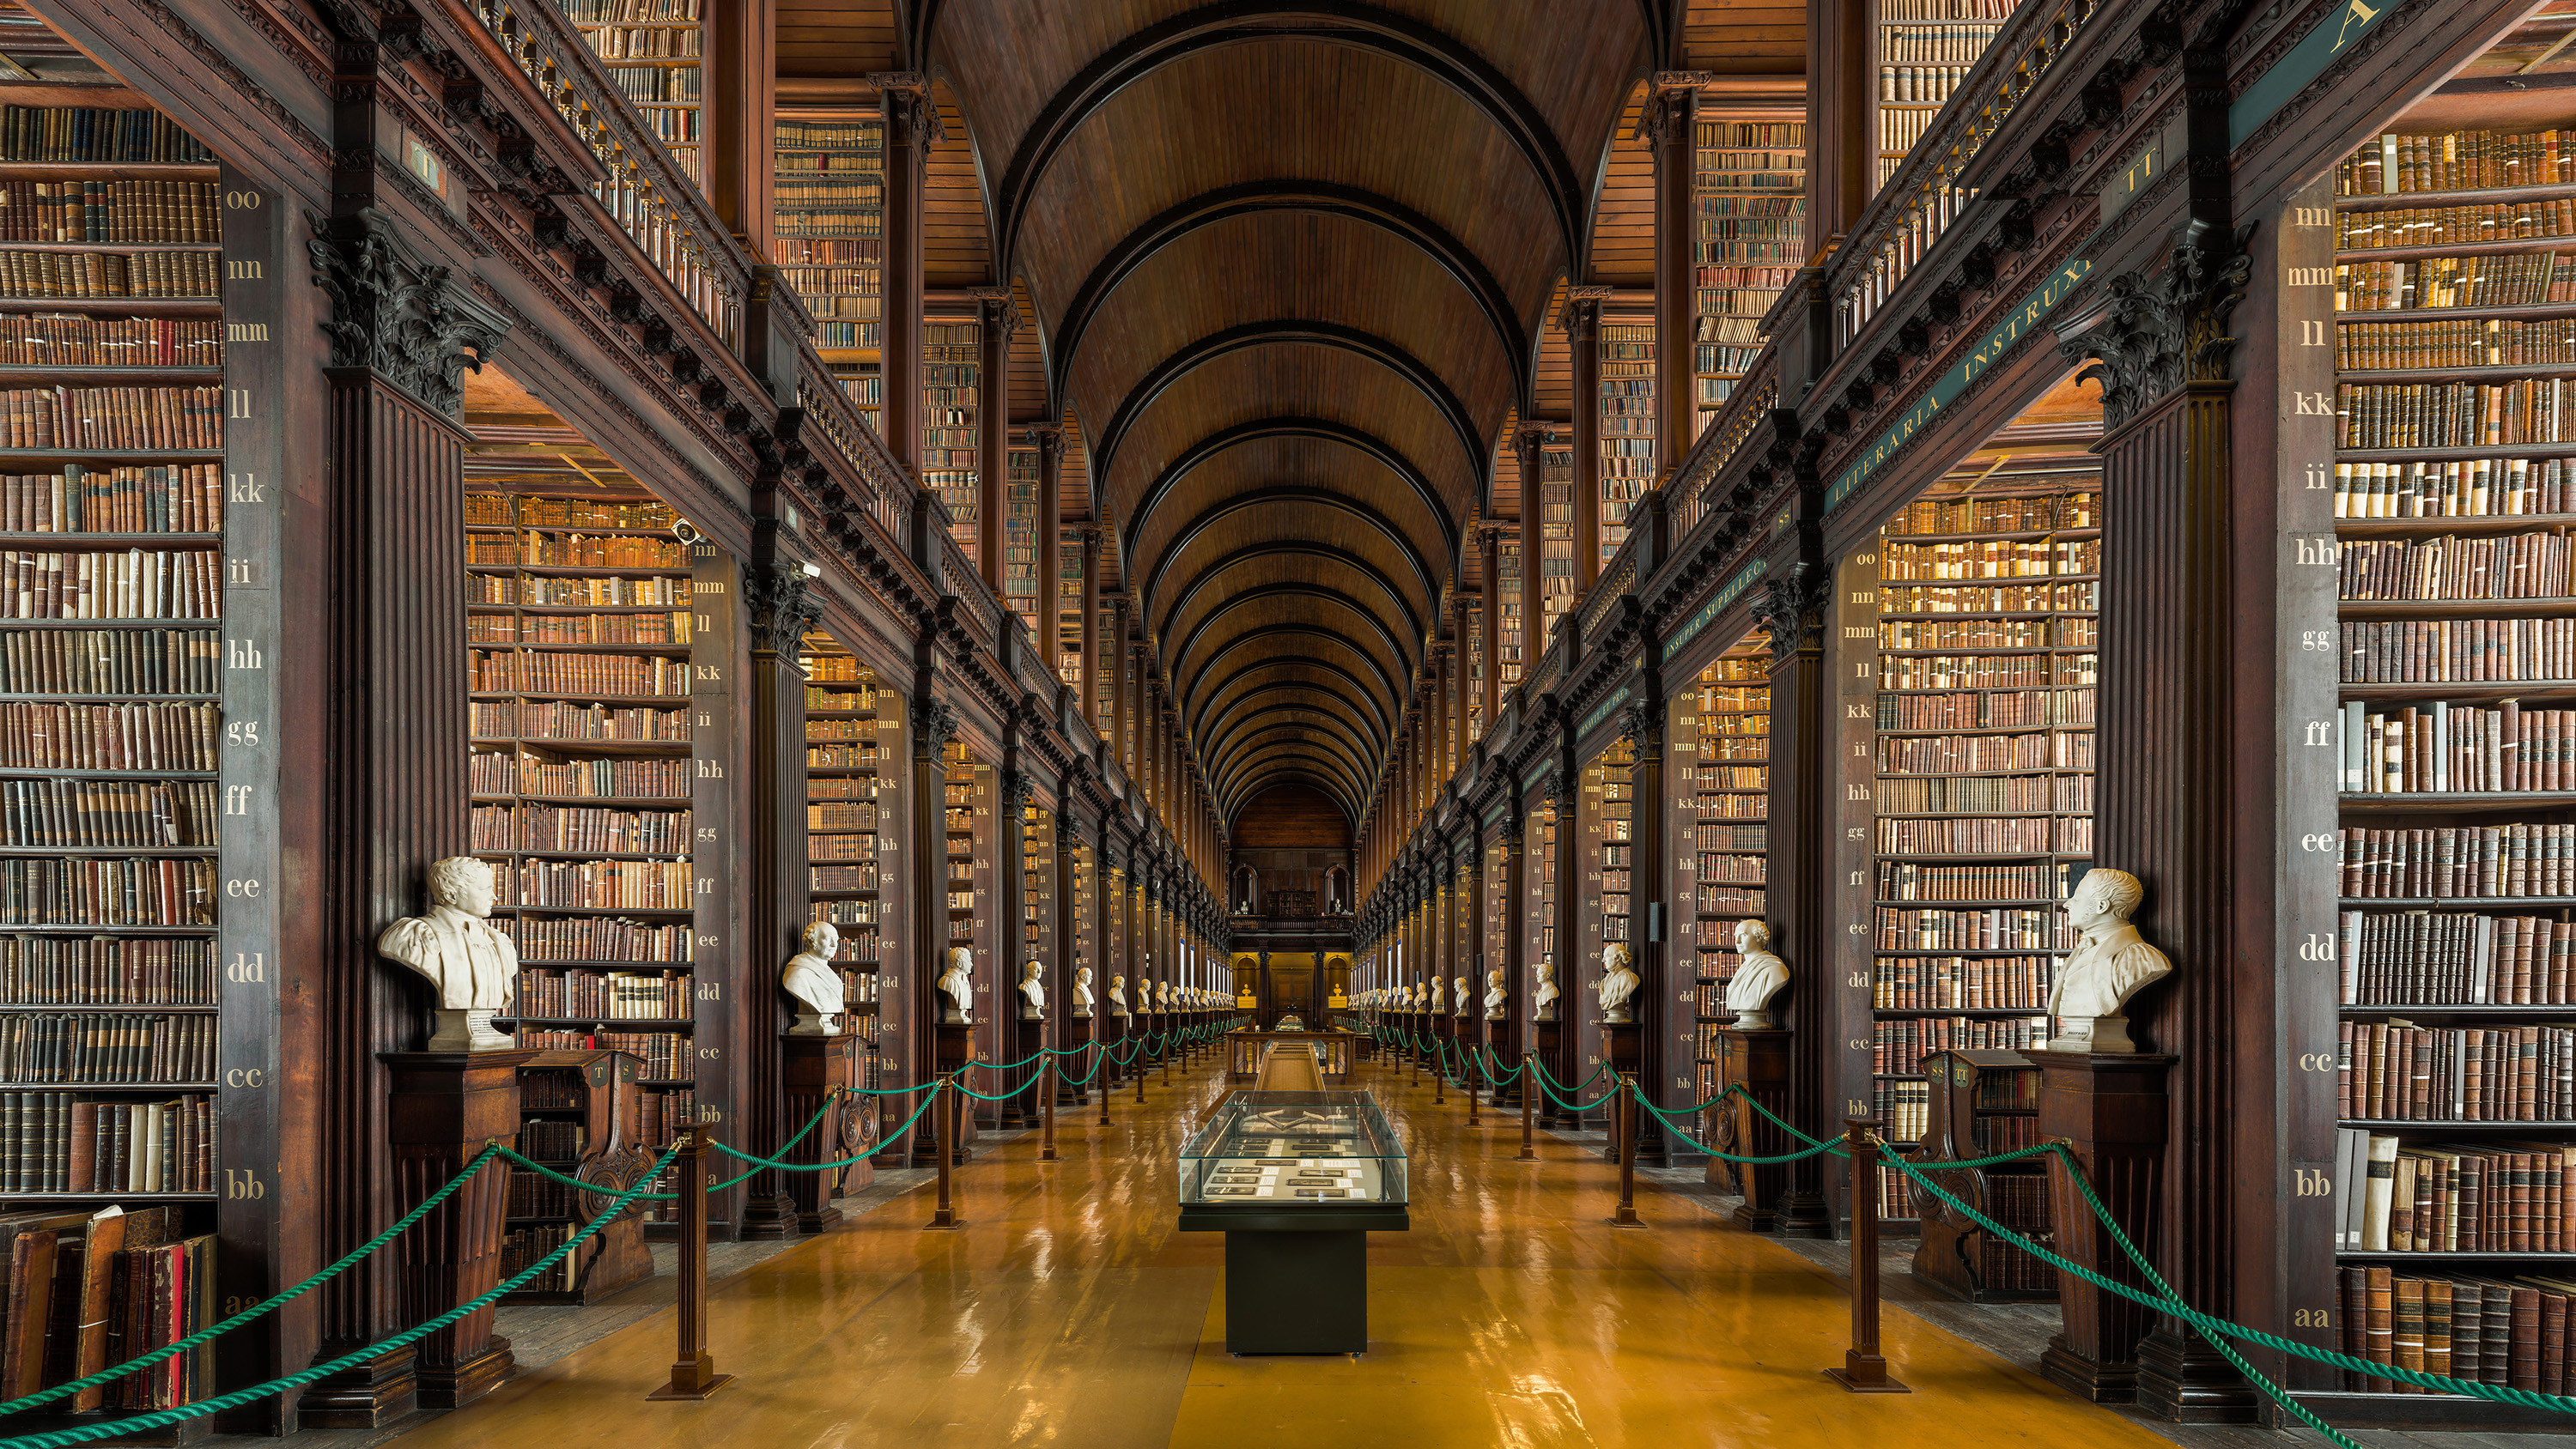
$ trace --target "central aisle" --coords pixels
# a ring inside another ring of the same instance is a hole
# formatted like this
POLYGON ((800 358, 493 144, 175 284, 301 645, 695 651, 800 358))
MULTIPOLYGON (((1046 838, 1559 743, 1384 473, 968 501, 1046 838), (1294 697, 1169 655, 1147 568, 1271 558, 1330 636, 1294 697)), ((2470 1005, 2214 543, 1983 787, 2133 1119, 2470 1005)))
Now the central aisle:
POLYGON ((711 1351, 736 1382, 702 1405, 645 1402, 666 1377, 673 1343, 668 1311, 509 1384, 482 1403, 403 1436, 401 1449, 649 1449, 653 1446, 736 1445, 751 1449, 1043 1445, 1106 1449, 1333 1444, 1429 1446, 1756 1445, 1901 1440, 1911 1449, 1999 1445, 2161 1446, 2167 1442, 1900 1311, 1885 1315, 1886 1355, 1911 1396, 1850 1396, 1820 1375, 1847 1347, 1848 1301, 1838 1281, 1779 1246, 1723 1226, 1701 1206, 1640 1186, 1647 1231, 1610 1229, 1616 1173, 1593 1157, 1541 1135, 1539 1164, 1516 1163, 1517 1118, 1469 1131, 1458 1097, 1438 1107, 1392 1067, 1362 1064, 1352 1084, 1376 1092, 1411 1152, 1412 1232, 1372 1237, 1372 1351, 1363 1358, 1234 1360, 1223 1348, 1220 1236, 1176 1233, 1176 1151, 1188 1125, 1225 1087, 1213 1062, 1115 1104, 1112 1128, 1094 1126, 1097 1108, 1059 1117, 1061 1163, 1038 1165, 1035 1134, 989 1152, 960 1172, 963 1231, 926 1232, 930 1192, 918 1189, 713 1289, 711 1351))

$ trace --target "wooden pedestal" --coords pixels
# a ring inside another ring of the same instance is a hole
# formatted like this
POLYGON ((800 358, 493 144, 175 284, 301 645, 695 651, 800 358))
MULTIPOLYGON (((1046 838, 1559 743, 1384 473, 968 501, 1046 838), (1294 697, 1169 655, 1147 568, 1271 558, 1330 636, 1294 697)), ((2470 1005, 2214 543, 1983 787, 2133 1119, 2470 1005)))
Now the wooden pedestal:
MULTIPOLYGON (((1602 1037, 1606 1065, 1620 1078, 1641 1078, 1643 1032, 1641 1024, 1600 1021, 1595 1023, 1602 1037)), ((1640 1109, 1638 1128, 1641 1162, 1660 1164, 1662 1159, 1661 1134, 1654 1131, 1654 1119, 1640 1109)), ((1615 1162, 1619 1159, 1616 1099, 1601 1110, 1611 1124, 1608 1140, 1600 1152, 1604 1161, 1615 1162)), ((1596 1099, 1605 1087, 1594 1088, 1596 1099)), ((1582 1101, 1586 1098, 1577 1094, 1572 1100, 1582 1101)))
MULTIPOLYGON (((821 1110, 834 1089, 856 1085, 860 1039, 847 1033, 830 1036, 789 1034, 781 1035, 780 1061, 784 1099, 781 1121, 787 1131, 799 1130, 821 1110)), ((838 1174, 802 1171, 781 1173, 799 1232, 816 1233, 841 1220, 840 1210, 832 1204, 832 1189, 838 1174)), ((821 1121, 792 1146, 776 1155, 782 1160, 806 1165, 836 1160, 843 1155, 843 1116, 866 1107, 844 1098, 834 1102, 821 1121)))
MULTIPOLYGON (((1507 1018, 1499 1019, 1489 1018, 1483 1022, 1484 1038, 1488 1051, 1487 1062, 1497 1076, 1507 1073, 1519 1062, 1518 1023, 1507 1018)), ((1492 1088, 1489 1102, 1496 1110, 1517 1109, 1523 1079, 1515 1077, 1502 1085, 1492 1088)))
MULTIPOLYGON (((964 1068, 973 1058, 973 1024, 941 1022, 934 1025, 935 1041, 934 1071, 943 1077, 964 1068)), ((961 1112, 951 1156, 952 1164, 963 1164, 971 1159, 976 1126, 972 1112, 961 1112)), ((917 1129, 912 1135, 914 1140, 913 1165, 917 1167, 935 1167, 938 1159, 934 1132, 917 1129)))
POLYGON ((1079 1078, 1092 1069, 1092 1054, 1084 1050, 1092 1039, 1097 1018, 1067 1015, 1058 1025, 1058 1051, 1068 1054, 1058 1057, 1055 1079, 1058 1105, 1088 1105, 1092 1086, 1101 1084, 1102 1079, 1094 1076, 1080 1086, 1067 1079, 1067 1073, 1079 1078))
MULTIPOLYGON (((458 1174, 489 1140, 514 1140, 520 1124, 519 1070, 538 1055, 532 1049, 477 1052, 382 1053, 391 1075, 388 1136, 395 1166, 394 1200, 407 1205, 421 1202, 458 1174)), ((508 1171, 482 1171, 402 1236, 393 1247, 401 1322, 421 1324, 498 1285, 507 1201, 508 1171)), ((417 1343, 418 1404, 423 1408, 452 1409, 472 1402, 503 1382, 515 1367, 508 1341, 492 1332, 494 1309, 487 1307, 417 1343)))
MULTIPOLYGON (((2068 1140, 2106 1208, 2151 1262, 2156 1254, 2168 1110, 2165 1076, 2177 1057, 2152 1054, 2101 1054, 2032 1050, 2023 1053, 2041 1067, 2039 1136, 2068 1140)), ((2081 1397, 2100 1403, 2134 1402, 2138 1395, 2139 1346, 2156 1316, 2149 1310, 2060 1272, 2061 1330, 2041 1357, 2042 1374, 2081 1397)), ((2116 1281, 2144 1288, 2144 1279, 2096 1217, 2062 1160, 2051 1154, 2049 1194, 2057 1250, 2063 1257, 2116 1281)))
MULTIPOLYGON (((1753 1102, 1785 1117, 1789 1104, 1793 1032, 1786 1029, 1748 1030, 1725 1026, 1719 1030, 1721 1086, 1742 1084, 1754 1102, 1731 1098, 1725 1107, 1729 1151, 1741 1156, 1776 1156, 1792 1150, 1790 1136, 1756 1109, 1753 1102)), ((1710 1158, 1704 1177, 1711 1185, 1736 1185, 1744 1201, 1732 1214, 1736 1224, 1752 1232, 1776 1231, 1779 1205, 1789 1179, 1787 1164, 1737 1165, 1710 1158)))
MULTIPOLYGON (((999 1105, 999 1124, 1005 1128, 1026 1128, 1038 1125, 1041 1113, 1037 1096, 1038 1064, 1033 1064, 1013 1070, 995 1091, 1008 1095, 999 1105)), ((1047 1023, 1044 1018, 1032 1019, 1015 1016, 1006 1035, 1013 1048, 1007 1055, 1011 1062, 1023 1061, 1038 1054, 1047 1043, 1047 1023)))
MULTIPOLYGON (((1554 1020, 1537 1020, 1530 1023, 1531 1048, 1535 1056, 1533 1071, 1542 1068, 1560 1081, 1566 1076, 1561 1060, 1565 1023, 1554 1020)), ((1538 1126, 1549 1128, 1565 1125, 1568 1115, 1559 1110, 1554 1097, 1533 1078, 1528 1085, 1539 1092, 1536 1110, 1538 1126)))
MULTIPOLYGON (((640 1059, 620 1050, 558 1049, 536 1051, 534 1060, 520 1071, 523 1114, 547 1109, 527 1105, 532 1083, 549 1083, 559 1091, 566 1082, 578 1083, 581 1106, 559 1110, 579 1112, 588 1147, 570 1173, 581 1182, 622 1191, 646 1176, 657 1156, 641 1143, 640 1059)), ((642 1203, 633 1204, 602 1228, 575 1255, 577 1277, 573 1288, 523 1288, 503 1298, 500 1306, 596 1304, 654 1275, 654 1265, 644 1234, 642 1203)), ((573 1198, 577 1224, 585 1223, 611 1199, 583 1193, 573 1198)))

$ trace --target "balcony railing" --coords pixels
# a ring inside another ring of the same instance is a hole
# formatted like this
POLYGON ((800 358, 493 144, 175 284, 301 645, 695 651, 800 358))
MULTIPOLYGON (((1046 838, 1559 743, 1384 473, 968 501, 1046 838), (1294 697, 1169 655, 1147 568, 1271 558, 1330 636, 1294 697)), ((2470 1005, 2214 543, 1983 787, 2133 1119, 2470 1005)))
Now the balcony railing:
POLYGON ((742 300, 747 291, 748 262, 731 243, 700 192, 677 167, 658 139, 650 134, 587 46, 548 0, 474 0, 473 13, 605 169, 590 191, 604 213, 680 296, 731 348, 738 345, 742 300))
POLYGON ((2087 22, 2103 10, 2102 0, 2056 0, 2023 5, 2016 11, 1856 225, 1851 240, 1830 263, 1826 294, 1833 298, 1835 345, 1848 345, 1974 202, 1977 194, 1961 181, 1985 145, 2038 85, 2087 22))

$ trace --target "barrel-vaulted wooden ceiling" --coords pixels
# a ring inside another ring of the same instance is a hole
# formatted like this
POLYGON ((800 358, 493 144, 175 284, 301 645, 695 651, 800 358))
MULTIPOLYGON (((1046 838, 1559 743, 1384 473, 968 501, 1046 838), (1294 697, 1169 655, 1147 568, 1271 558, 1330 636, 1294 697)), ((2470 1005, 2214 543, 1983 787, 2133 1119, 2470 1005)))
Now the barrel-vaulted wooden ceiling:
MULTIPOLYGON (((991 268, 977 283, 1015 285, 1032 311, 1018 345, 1043 361, 1044 388, 1015 387, 1015 414, 1073 421, 1087 466, 1068 485, 1067 516, 1107 522, 1117 538, 1110 575, 1131 594, 1222 816, 1281 783, 1320 788, 1358 821, 1388 758, 1450 589, 1472 581, 1471 522, 1517 516, 1517 480, 1495 463, 1506 422, 1563 409, 1564 379, 1541 379, 1552 297, 1571 279, 1627 282, 1649 221, 1621 126, 1657 67, 1795 73, 1804 63, 1800 11, 1666 0, 1216 0, 902 0, 894 6, 781 0, 777 37, 781 76, 831 77, 894 69, 927 71, 948 114, 945 175, 971 162, 981 248, 949 246, 933 261, 991 268)), ((934 235, 966 231, 933 197, 934 235)))

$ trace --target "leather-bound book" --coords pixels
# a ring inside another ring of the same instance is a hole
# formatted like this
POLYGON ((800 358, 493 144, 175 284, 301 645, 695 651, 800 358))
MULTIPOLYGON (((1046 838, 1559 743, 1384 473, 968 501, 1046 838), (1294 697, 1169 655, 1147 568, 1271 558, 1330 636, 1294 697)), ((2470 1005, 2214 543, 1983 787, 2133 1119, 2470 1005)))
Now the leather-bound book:
MULTIPOLYGON (((2367 1268, 2366 1357, 2378 1364, 2394 1364, 2395 1310, 2393 1276, 2388 1268, 2374 1265, 2367 1268)), ((2390 1392, 2395 1387, 2392 1380, 2376 1376, 2369 1385, 2372 1392, 2390 1392)), ((2538 1296, 2534 1293, 2532 1310, 2536 1332, 2538 1296)), ((2537 1361, 2535 1352, 2532 1377, 2537 1378, 2537 1361)))
MULTIPOLYGON (((2396 1367, 2421 1372, 2425 1366, 2425 1281, 2411 1276, 2396 1276, 2393 1285, 2392 1361, 2396 1367)), ((2399 1393, 2421 1392, 2416 1386, 2399 1382, 2395 1387, 2399 1393)))

